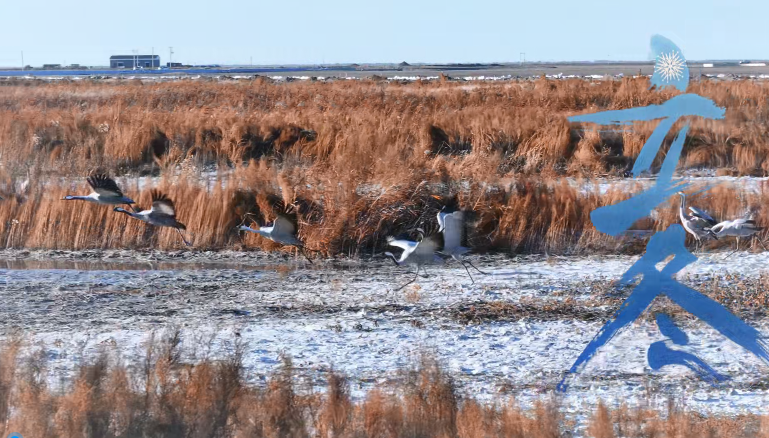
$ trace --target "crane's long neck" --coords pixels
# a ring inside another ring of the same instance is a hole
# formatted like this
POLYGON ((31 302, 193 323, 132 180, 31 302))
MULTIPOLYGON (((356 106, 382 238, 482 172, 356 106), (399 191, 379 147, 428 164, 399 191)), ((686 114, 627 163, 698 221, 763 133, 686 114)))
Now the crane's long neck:
POLYGON ((266 238, 270 238, 270 234, 258 228, 256 229, 246 226, 241 226, 238 228, 242 231, 246 231, 257 234, 261 235, 261 236, 266 238))
POLYGON ((90 201, 94 201, 92 200, 94 199, 89 196, 75 196, 69 195, 62 198, 65 200, 77 200, 90 201))
POLYGON ((683 223, 683 221, 685 221, 687 214, 686 216, 685 207, 685 196, 684 194, 680 194, 681 200, 679 212, 680 217, 683 223))
POLYGON ((126 214, 132 217, 143 220, 143 217, 136 213, 128 211, 120 207, 116 207, 114 210, 114 211, 126 214))
POLYGON ((401 264, 393 254, 389 252, 384 252, 385 256, 389 257, 395 264, 396 266, 400 266, 400 264, 401 264))

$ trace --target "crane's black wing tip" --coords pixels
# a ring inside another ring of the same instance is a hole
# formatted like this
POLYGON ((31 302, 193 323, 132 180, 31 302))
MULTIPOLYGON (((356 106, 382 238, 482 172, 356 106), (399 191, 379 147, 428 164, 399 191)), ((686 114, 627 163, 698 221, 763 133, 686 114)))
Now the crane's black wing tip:
POLYGON ((167 207, 170 208, 171 212, 169 212, 171 216, 175 216, 176 212, 175 209, 175 205, 172 199, 167 195, 159 190, 153 189, 151 192, 151 197, 153 206, 156 204, 162 204, 167 207))
POLYGON ((151 193, 151 198, 153 202, 158 201, 167 201, 173 203, 171 199, 163 192, 157 189, 152 189, 150 193, 151 193))
POLYGON ((85 178, 88 183, 94 190, 101 189, 115 193, 119 196, 123 196, 122 192, 115 181, 110 177, 106 174, 102 173, 95 173, 85 178))

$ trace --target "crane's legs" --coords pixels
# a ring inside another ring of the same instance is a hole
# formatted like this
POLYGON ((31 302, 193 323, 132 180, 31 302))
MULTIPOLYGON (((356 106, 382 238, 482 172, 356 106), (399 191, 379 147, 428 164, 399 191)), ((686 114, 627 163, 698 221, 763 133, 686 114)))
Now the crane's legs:
POLYGON ((735 253, 739 250, 740 239, 738 236, 736 239, 736 246, 735 250, 730 253, 725 257, 724 256, 724 260, 726 259, 735 253))
POLYGON ((474 280, 472 276, 464 261, 460 261, 460 262, 464 268, 465 268, 467 273, 470 278, 472 283, 474 284, 474 280))
POLYGON ((475 269, 475 270, 481 274, 485 275, 489 275, 488 273, 484 272, 479 269, 471 262, 467 260, 461 260, 463 259, 457 259, 467 271, 468 275, 473 283, 474 285, 474 280, 467 266, 468 265, 469 265, 475 269))
POLYGON ((470 265, 472 267, 479 273, 485 275, 489 275, 489 273, 484 272, 479 269, 469 261, 467 260, 465 260, 464 263, 466 263, 470 265))
POLYGON ((414 283, 418 278, 420 268, 417 264, 417 270, 415 275, 413 279, 406 283, 401 286, 397 289, 394 291, 399 291, 401 290, 410 284, 414 283))
POLYGON ((303 247, 299 246, 297 246, 298 251, 307 259, 309 263, 313 264, 312 260, 309 258, 305 251, 303 247))
POLYGON ((180 229, 176 228, 176 230, 179 234, 181 238, 185 244, 187 246, 191 246, 191 242, 190 244, 185 238, 180 229))

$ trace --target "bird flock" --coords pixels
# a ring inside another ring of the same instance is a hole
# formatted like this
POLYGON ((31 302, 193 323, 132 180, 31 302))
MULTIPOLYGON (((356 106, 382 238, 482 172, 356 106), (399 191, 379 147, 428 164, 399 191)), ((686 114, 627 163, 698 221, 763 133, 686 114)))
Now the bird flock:
MULTIPOLYGON (((401 250, 399 257, 390 252, 383 253, 398 266, 411 265, 417 267, 413 278, 398 289, 416 281, 421 270, 426 274, 426 266, 432 264, 444 264, 450 261, 458 262, 464 267, 470 279, 474 282, 469 267, 481 274, 487 275, 465 257, 472 249, 466 245, 467 237, 468 216, 473 212, 461 210, 456 195, 448 198, 437 214, 437 230, 427 234, 423 228, 416 228, 417 240, 387 236, 387 245, 401 250)), ((86 179, 93 192, 85 196, 67 195, 62 200, 76 200, 99 204, 117 206, 113 210, 154 226, 174 228, 186 246, 191 245, 184 235, 186 226, 176 219, 174 203, 169 197, 157 190, 151 191, 152 207, 147 210, 138 210, 134 207, 135 201, 125 195, 114 180, 104 174, 93 174, 86 179), (131 210, 124 209, 121 205, 127 205, 131 210)), ((679 217, 684 228, 695 239, 695 251, 702 249, 703 242, 709 239, 736 237, 736 248, 727 257, 739 250, 740 238, 754 238, 763 230, 752 218, 741 218, 719 222, 706 212, 693 206, 686 206, 686 194, 679 191, 680 199, 679 217)), ((281 245, 294 247, 311 263, 304 244, 298 235, 299 226, 296 205, 273 200, 274 220, 271 224, 255 227, 242 224, 236 228, 240 231, 254 233, 281 245)), ((759 243, 766 249, 764 243, 758 238, 759 243)), ((444 201, 441 197, 434 198, 444 201)))
POLYGON ((187 246, 191 245, 182 234, 182 230, 186 230, 186 226, 177 220, 173 201, 164 194, 156 190, 151 191, 152 205, 150 209, 138 211, 134 208, 135 201, 125 196, 115 181, 106 175, 102 174, 96 174, 86 178, 93 191, 86 196, 67 195, 62 200, 78 200, 105 205, 128 205, 133 211, 128 211, 121 207, 115 207, 114 211, 126 214, 134 218, 155 226, 175 228, 187 246))
POLYGON ((687 212, 686 203, 686 196, 683 192, 679 192, 680 200, 679 216, 685 230, 695 238, 695 250, 702 247, 702 241, 711 238, 717 240, 726 237, 736 237, 736 243, 735 250, 725 257, 728 257, 739 249, 740 241, 741 238, 749 238, 757 240, 766 251, 766 247, 761 240, 756 238, 757 234, 764 229, 758 226, 755 220, 748 218, 741 218, 719 222, 707 213, 693 206, 689 206, 687 212))
MULTIPOLYGON (((397 239, 391 236, 387 238, 388 245, 403 250, 398 258, 389 252, 383 253, 393 260, 396 265, 416 265, 415 278, 403 285, 400 289, 413 282, 418 278, 420 270, 425 270, 425 265, 446 262, 452 260, 459 262, 465 268, 470 279, 474 282, 468 266, 485 275, 486 273, 480 270, 463 257, 471 251, 465 244, 467 238, 466 227, 466 218, 468 213, 459 208, 457 197, 453 195, 437 214, 438 230, 427 235, 422 228, 417 228, 419 235, 418 240, 397 239)), ((169 197, 157 190, 151 191, 152 207, 147 210, 137 210, 134 205, 135 201, 125 195, 113 179, 104 174, 94 174, 85 179, 93 191, 87 195, 67 195, 62 199, 69 201, 84 201, 97 204, 116 206, 113 210, 154 226, 174 228, 186 246, 191 245, 182 232, 186 230, 186 225, 177 220, 174 203, 169 197), (120 206, 127 205, 131 211, 120 206)), ((236 228, 240 231, 254 233, 284 246, 293 246, 311 263, 304 244, 298 235, 298 219, 296 205, 273 200, 274 220, 271 224, 255 227, 242 224, 236 228)))

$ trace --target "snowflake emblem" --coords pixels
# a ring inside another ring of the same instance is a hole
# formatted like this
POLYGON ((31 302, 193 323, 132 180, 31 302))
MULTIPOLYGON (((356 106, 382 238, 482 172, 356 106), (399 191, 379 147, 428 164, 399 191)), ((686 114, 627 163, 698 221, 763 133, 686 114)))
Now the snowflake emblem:
POLYGON ((660 75, 665 82, 669 82, 672 80, 678 80, 683 76, 684 60, 677 52, 672 52, 668 54, 661 54, 657 59, 655 66, 655 72, 660 74, 660 75))

